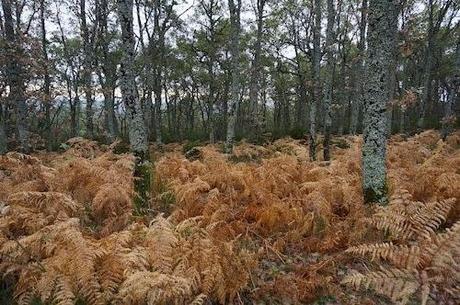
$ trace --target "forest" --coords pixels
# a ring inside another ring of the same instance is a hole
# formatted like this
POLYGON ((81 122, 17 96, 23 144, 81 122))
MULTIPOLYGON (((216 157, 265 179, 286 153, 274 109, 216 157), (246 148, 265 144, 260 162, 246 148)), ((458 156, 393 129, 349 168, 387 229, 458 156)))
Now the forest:
POLYGON ((456 0, 0 0, 0 304, 10 305, 291 305, 302 304, 325 305, 460 305, 460 2, 456 0))

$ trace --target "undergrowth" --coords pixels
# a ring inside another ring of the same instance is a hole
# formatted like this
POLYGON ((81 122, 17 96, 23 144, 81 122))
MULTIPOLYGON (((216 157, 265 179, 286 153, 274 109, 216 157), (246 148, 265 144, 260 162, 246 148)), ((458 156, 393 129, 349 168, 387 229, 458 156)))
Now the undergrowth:
POLYGON ((392 199, 388 207, 375 209, 363 205, 361 186, 360 137, 334 138, 333 161, 309 162, 307 146, 300 140, 282 139, 263 146, 241 143, 231 156, 222 154, 218 144, 198 147, 197 157, 185 159, 184 152, 191 150, 176 144, 168 144, 155 154, 155 174, 150 216, 140 217, 132 215, 133 182, 133 157, 128 154, 119 154, 118 144, 102 147, 93 142, 77 138, 68 142, 67 150, 61 154, 39 153, 32 156, 15 153, 0 157, 0 271, 2 275, 3 298, 12 297, 17 304, 351 304, 406 304, 415 301, 425 304, 458 304, 460 241, 459 207, 460 185, 460 133, 454 133, 443 142, 435 131, 428 131, 406 140, 395 135, 390 141, 388 151, 388 186, 392 199))

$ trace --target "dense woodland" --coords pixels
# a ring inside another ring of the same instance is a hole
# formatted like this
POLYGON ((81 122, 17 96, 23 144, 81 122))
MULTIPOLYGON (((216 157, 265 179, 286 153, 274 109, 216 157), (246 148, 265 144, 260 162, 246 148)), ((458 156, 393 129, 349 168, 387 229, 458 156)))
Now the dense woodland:
POLYGON ((54 305, 285 304, 459 304, 460 300, 460 70, 460 2, 451 0, 0 0, 0 304, 54 305))

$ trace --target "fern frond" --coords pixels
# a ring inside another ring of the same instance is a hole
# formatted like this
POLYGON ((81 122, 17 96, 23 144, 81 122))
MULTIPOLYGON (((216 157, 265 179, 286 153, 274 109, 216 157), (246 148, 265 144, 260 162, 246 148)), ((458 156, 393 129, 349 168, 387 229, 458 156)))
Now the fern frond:
POLYGON ((363 287, 367 289, 370 288, 374 289, 375 291, 388 297, 394 302, 399 302, 399 304, 406 304, 411 296, 416 292, 419 287, 417 277, 417 273, 407 271, 396 268, 386 269, 381 267, 381 271, 371 272, 366 274, 356 273, 348 276, 341 282, 344 284, 349 285, 357 289, 363 287))
POLYGON ((365 257, 369 255, 372 260, 385 260, 390 262, 399 268, 412 269, 417 267, 421 262, 421 250, 417 245, 412 246, 402 245, 395 245, 391 243, 382 243, 361 245, 349 248, 345 252, 365 257))

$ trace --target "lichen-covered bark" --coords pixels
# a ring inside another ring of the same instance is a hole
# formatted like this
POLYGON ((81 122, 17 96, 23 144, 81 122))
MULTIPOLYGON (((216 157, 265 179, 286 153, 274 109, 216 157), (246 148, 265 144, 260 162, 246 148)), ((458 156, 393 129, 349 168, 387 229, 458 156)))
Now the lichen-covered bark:
POLYGON ((225 148, 225 153, 231 153, 233 150, 233 145, 235 133, 235 127, 237 111, 237 107, 239 100, 239 89, 240 85, 239 66, 239 54, 240 20, 241 0, 237 0, 236 5, 234 0, 228 0, 229 10, 230 10, 231 32, 231 66, 232 68, 231 73, 232 77, 231 88, 231 95, 227 112, 227 130, 225 148))
POLYGON ((365 99, 364 128, 364 142, 362 150, 363 190, 365 202, 369 203, 374 202, 384 205, 387 201, 386 168, 386 109, 388 97, 388 66, 393 55, 392 44, 392 29, 395 25, 391 16, 396 8, 395 0, 371 0, 369 3, 369 23, 367 64, 366 79, 366 83, 364 95, 365 99))
POLYGON ((317 105, 321 99, 320 67, 321 55, 320 43, 321 29, 321 8, 322 0, 315 0, 314 5, 315 14, 315 18, 313 36, 313 66, 312 73, 314 85, 313 86, 313 98, 311 102, 310 113, 309 148, 309 154, 312 161, 316 161, 316 115, 317 105))
POLYGON ((120 87, 122 95, 122 100, 126 108, 129 125, 129 132, 128 132, 131 149, 136 159, 134 173, 136 195, 134 201, 134 209, 137 214, 141 214, 145 213, 148 206, 150 187, 150 161, 148 147, 147 134, 142 112, 140 101, 139 101, 136 87, 134 69, 134 61, 135 57, 134 50, 133 17, 132 15, 133 5, 133 0, 118 0, 118 13, 122 30, 122 56, 120 70, 120 87))

